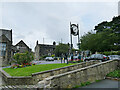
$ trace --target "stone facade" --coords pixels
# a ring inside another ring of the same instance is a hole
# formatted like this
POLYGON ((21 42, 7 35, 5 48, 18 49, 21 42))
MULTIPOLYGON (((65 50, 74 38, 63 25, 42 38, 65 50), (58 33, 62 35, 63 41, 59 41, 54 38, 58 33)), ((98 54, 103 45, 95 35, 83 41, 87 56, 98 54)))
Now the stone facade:
POLYGON ((38 41, 36 42, 35 51, 35 60, 39 60, 41 56, 45 56, 46 55, 50 56, 54 54, 53 52, 55 48, 55 43, 53 43, 53 45, 39 44, 38 45, 38 41))
POLYGON ((19 42, 14 46, 13 47, 14 52, 17 53, 25 53, 26 51, 31 52, 31 49, 25 44, 23 40, 22 40, 19 42))
POLYGON ((0 66, 4 66, 8 64, 9 64, 9 63, 11 59, 11 52, 12 48, 11 50, 12 46, 12 30, 10 30, 0 29, 0 63, 1 65, 0 66))

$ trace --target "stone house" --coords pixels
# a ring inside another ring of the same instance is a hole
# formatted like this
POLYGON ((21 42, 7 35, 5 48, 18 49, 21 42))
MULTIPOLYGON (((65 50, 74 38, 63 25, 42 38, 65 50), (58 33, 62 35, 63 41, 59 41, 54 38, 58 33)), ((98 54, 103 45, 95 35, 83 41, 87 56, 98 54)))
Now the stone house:
POLYGON ((46 55, 50 56, 54 54, 54 52, 53 52, 55 48, 56 44, 57 43, 53 42, 53 45, 42 44, 38 44, 38 40, 36 43, 35 50, 35 55, 34 53, 35 57, 35 60, 39 60, 41 56, 45 56, 46 55))
POLYGON ((4 66, 8 64, 9 64, 9 63, 11 60, 11 55, 12 41, 12 30, 0 29, 0 66, 4 66))
POLYGON ((19 42, 14 46, 13 47, 14 53, 25 53, 26 51, 31 52, 32 51, 31 48, 28 47, 22 39, 20 42, 19 42))

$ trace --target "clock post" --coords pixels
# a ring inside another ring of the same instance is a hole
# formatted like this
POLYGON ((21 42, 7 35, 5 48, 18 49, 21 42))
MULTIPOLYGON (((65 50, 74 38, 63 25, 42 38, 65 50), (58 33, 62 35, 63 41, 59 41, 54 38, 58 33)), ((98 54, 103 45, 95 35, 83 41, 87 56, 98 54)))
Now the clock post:
MULTIPOLYGON (((78 25, 74 24, 71 24, 71 21, 70 23, 70 36, 71 44, 70 51, 71 61, 73 61, 73 57, 72 46, 73 48, 72 39, 72 35, 77 36, 78 34, 78 46, 79 50, 80 50, 80 44, 79 33, 79 25, 77 24, 78 25)), ((81 60, 81 58, 80 51, 79 52, 79 54, 78 59, 81 60)))
POLYGON ((79 32, 79 25, 77 23, 78 35, 78 45, 79 53, 78 51, 79 54, 78 59, 81 60, 80 49, 80 43, 79 32))
POLYGON ((72 29, 72 25, 70 21, 70 38, 71 42, 70 53, 71 59, 73 62, 73 58, 72 47, 73 47, 72 40, 72 31, 73 33, 72 29))

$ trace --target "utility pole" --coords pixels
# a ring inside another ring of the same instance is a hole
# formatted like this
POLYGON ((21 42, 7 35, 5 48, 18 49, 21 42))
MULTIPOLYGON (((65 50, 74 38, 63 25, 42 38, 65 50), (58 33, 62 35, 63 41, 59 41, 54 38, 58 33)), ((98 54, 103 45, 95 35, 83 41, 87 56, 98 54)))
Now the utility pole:
POLYGON ((43 45, 44 43, 44 36, 43 38, 43 45))
POLYGON ((61 39, 61 44, 62 42, 62 37, 61 39))

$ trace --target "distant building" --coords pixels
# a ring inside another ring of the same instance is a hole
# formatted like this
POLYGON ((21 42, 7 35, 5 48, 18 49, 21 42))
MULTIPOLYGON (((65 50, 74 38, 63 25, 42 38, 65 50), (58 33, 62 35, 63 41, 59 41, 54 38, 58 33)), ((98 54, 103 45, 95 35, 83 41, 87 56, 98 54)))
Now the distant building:
POLYGON ((23 40, 22 40, 19 42, 14 46, 13 45, 13 49, 14 53, 25 53, 26 51, 31 52, 32 50, 25 44, 23 40))
POLYGON ((118 15, 120 15, 120 0, 118 3, 118 15))
POLYGON ((3 66, 9 64, 9 63, 11 59, 11 55, 12 41, 12 30, 10 30, 0 29, 0 63, 1 65, 0 66, 3 66))
POLYGON ((35 51, 35 60, 39 60, 41 56, 45 56, 46 55, 50 56, 54 54, 53 52, 55 48, 56 44, 57 43, 53 42, 53 45, 39 44, 38 45, 38 41, 36 42, 35 51))

